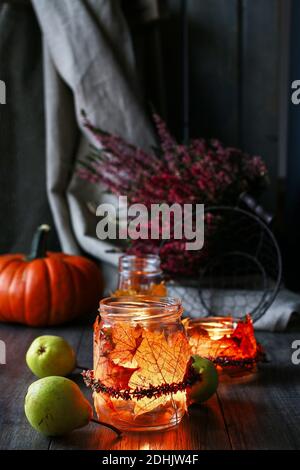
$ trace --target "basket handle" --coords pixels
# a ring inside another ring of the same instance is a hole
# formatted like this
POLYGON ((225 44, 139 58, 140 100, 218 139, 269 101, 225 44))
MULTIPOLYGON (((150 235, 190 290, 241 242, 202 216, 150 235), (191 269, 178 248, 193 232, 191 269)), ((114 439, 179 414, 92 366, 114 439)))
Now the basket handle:
POLYGON ((273 219, 273 215, 268 212, 260 205, 258 203, 249 193, 243 192, 239 197, 239 202, 242 203, 256 215, 268 225, 270 225, 273 219))

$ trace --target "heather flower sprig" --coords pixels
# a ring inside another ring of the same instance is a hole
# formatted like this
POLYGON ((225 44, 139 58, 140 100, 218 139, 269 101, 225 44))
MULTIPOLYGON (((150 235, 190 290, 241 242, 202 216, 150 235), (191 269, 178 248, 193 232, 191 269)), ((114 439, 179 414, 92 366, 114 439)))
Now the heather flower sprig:
POLYGON ((156 125, 160 141, 160 149, 156 152, 147 152, 125 141, 119 136, 109 134, 95 127, 85 118, 84 124, 94 137, 99 146, 92 148, 87 160, 81 162, 80 174, 91 181, 104 183, 109 191, 117 195, 125 193, 131 202, 140 202, 147 205, 153 202, 182 203, 232 204, 241 192, 251 190, 258 190, 265 185, 267 178, 267 169, 259 156, 251 157, 238 149, 223 146, 218 140, 206 141, 202 139, 195 139, 187 146, 178 144, 169 132, 165 124, 158 115, 154 113, 153 118, 156 125))

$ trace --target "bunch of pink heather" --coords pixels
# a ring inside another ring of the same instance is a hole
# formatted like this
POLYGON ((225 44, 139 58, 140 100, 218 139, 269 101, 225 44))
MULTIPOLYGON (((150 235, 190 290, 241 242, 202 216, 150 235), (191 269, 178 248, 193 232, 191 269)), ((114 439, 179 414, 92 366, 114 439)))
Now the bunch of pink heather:
MULTIPOLYGON (((240 193, 246 191, 257 193, 266 185, 267 177, 267 168, 259 156, 252 157, 235 148, 225 147, 217 140, 207 141, 203 139, 192 140, 189 145, 179 145, 168 131, 166 125, 158 115, 154 113, 153 117, 160 143, 160 147, 151 152, 147 152, 126 142, 121 137, 109 134, 95 127, 85 118, 85 125, 93 135, 98 143, 99 147, 93 147, 87 161, 81 163, 79 171, 82 177, 94 183, 100 182, 106 185, 107 189, 115 195, 126 195, 130 203, 142 203, 148 206, 153 203, 183 204, 188 203, 201 203, 209 206, 235 204, 240 193)), ((200 254, 182 252, 183 242, 173 240, 164 245, 161 254, 163 267, 168 271, 179 274, 194 274, 200 259, 200 254)), ((130 246, 129 251, 134 253, 153 252, 158 251, 159 241, 133 241, 130 246)), ((201 256, 205 256, 203 249, 201 256)))

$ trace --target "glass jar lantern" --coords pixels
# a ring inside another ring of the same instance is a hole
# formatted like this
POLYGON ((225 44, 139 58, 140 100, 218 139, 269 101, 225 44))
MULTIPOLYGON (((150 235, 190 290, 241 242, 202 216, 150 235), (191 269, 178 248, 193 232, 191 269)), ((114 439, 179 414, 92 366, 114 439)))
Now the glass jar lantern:
POLYGON ((177 425, 185 413, 186 407, 185 379, 186 369, 191 353, 185 330, 181 322, 182 308, 180 301, 169 298, 158 298, 143 296, 102 299, 100 303, 100 315, 94 324, 94 350, 93 393, 95 408, 99 419, 104 420, 123 430, 130 431, 157 431, 177 425))
POLYGON ((256 340, 252 320, 249 314, 243 319, 235 319, 231 317, 210 317, 186 319, 184 321, 192 352, 213 361, 221 373, 233 376, 243 376, 256 371, 256 367, 258 362, 264 359, 264 352, 262 347, 256 340))
POLYGON ((163 281, 163 274, 160 265, 160 260, 159 256, 155 255, 135 256, 137 255, 124 255, 119 258, 119 273, 118 286, 117 291, 113 294, 116 296, 123 296, 141 294, 159 296, 167 296, 167 290, 163 281))

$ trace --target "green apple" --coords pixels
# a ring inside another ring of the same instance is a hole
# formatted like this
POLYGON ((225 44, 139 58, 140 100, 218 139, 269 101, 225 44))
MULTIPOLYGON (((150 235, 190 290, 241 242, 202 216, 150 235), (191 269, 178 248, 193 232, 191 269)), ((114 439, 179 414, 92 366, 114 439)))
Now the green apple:
POLYGON ((192 366, 197 373, 201 374, 201 381, 197 382, 188 390, 187 395, 188 401, 191 405, 191 403, 201 403, 206 401, 216 392, 218 385, 218 374, 216 368, 213 363, 207 359, 201 357, 197 355, 192 355, 193 361, 192 366))
POLYGON ((66 434, 77 428, 87 425, 91 419, 93 414, 92 406, 85 398, 77 384, 66 378, 58 376, 52 376, 40 379, 36 381, 29 386, 25 400, 25 413, 28 420, 32 427, 46 436, 58 436, 66 434))
POLYGON ((42 336, 38 337, 33 341, 28 350, 26 356, 26 361, 28 366, 35 375, 40 378, 51 376, 65 376, 71 373, 76 365, 76 358, 74 350, 72 348, 64 338, 57 336, 42 336))

